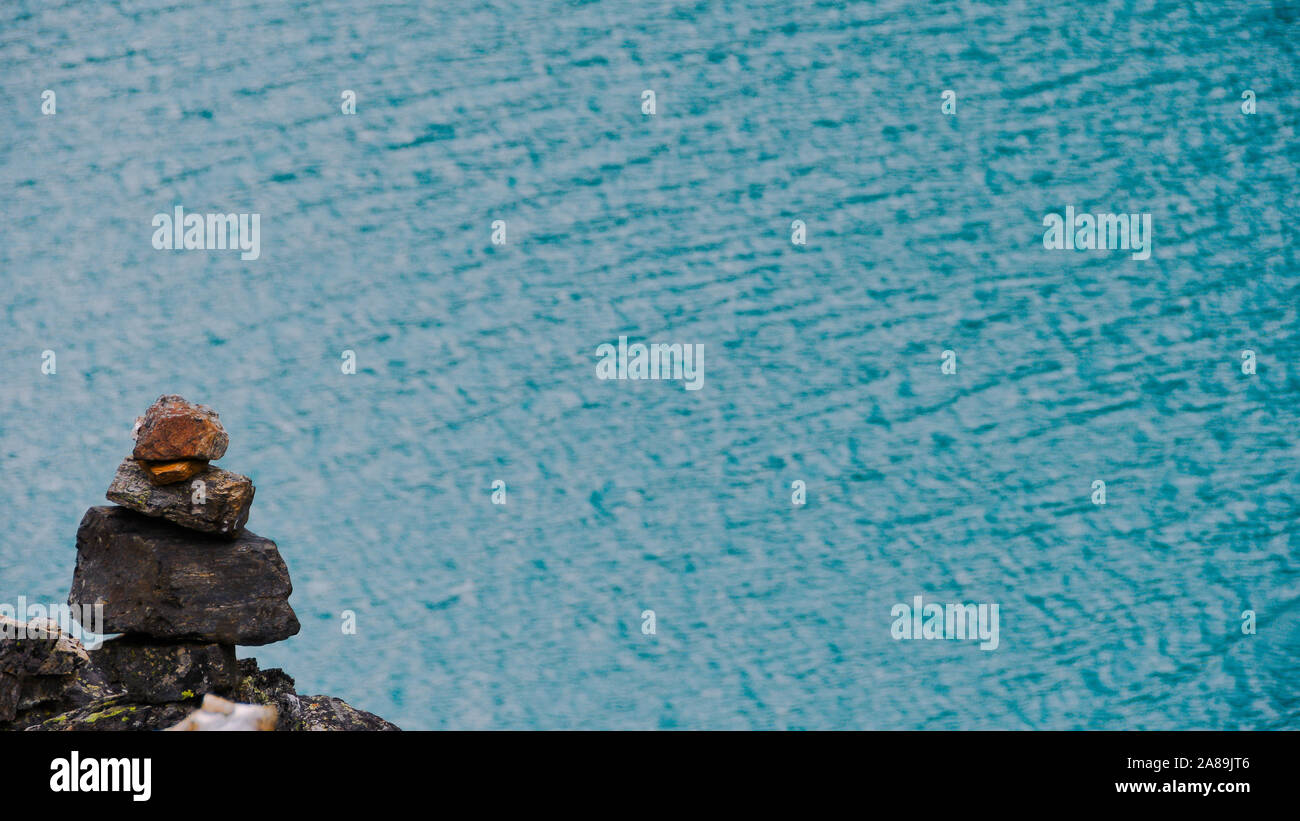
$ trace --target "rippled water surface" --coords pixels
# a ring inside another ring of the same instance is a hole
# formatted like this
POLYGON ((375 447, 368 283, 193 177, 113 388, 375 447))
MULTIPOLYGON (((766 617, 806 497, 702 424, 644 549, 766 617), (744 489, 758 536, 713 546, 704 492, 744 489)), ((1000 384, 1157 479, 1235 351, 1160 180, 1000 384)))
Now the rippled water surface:
POLYGON ((251 476, 259 489, 249 528, 277 540, 293 574, 300 636, 240 653, 289 670, 303 692, 328 692, 410 728, 1298 728, 1300 646, 1297 205, 1300 9, 1290 2, 921 3, 529 3, 6 3, 0 11, 0 306, 0 598, 65 599, 81 512, 102 500, 138 413, 164 391, 215 406, 233 439, 222 466, 251 476), (920 593, 932 601, 999 602, 1002 646, 892 640, 890 607, 920 593), (262 256, 153 250, 151 217, 180 203, 189 211, 260 212, 262 256), (1154 253, 1045 251, 1041 219, 1065 208, 1152 214, 1154 253), (617 339, 704 344, 704 384, 597 381, 595 347, 617 339), (57 91, 57 114, 40 115, 42 90, 57 91), (341 90, 356 90, 357 115, 340 113, 341 90), (790 244, 793 219, 807 222, 807 246, 790 244), (940 374, 942 350, 957 352, 958 374, 940 374), (508 245, 490 244, 495 219, 508 222, 508 245), (508 504, 490 504, 493 480, 507 482, 508 504), (1257 352, 1258 374, 1241 374, 1242 350, 1257 352), (939 112, 943 89, 957 92, 956 115, 939 112), (793 481, 807 482, 807 506, 791 505, 793 481), (358 373, 341 374, 341 351, 356 351, 358 373), (44 349, 57 352, 57 375, 40 373, 44 349), (642 90, 656 90, 657 114, 641 113, 642 90), (657 634, 642 635, 642 610, 657 612, 657 634), (343 610, 357 612, 358 634, 340 631, 343 610), (1107 482, 1107 505, 1089 501, 1096 479, 1107 482), (1257 94, 1258 113, 1241 113, 1242 90, 1257 94), (1245 609, 1258 613, 1258 633, 1242 635, 1245 609))

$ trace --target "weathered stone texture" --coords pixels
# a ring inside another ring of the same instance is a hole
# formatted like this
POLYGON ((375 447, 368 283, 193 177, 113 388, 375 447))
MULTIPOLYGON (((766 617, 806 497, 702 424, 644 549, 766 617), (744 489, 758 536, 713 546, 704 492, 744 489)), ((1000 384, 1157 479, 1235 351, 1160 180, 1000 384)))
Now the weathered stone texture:
POLYGON ((288 571, 274 542, 247 531, 234 540, 188 531, 119 507, 95 507, 86 512, 77 535, 77 562, 68 603, 73 606, 102 602, 105 633, 137 633, 165 640, 188 640, 238 645, 263 645, 297 635, 301 626, 287 600, 292 590, 288 571))

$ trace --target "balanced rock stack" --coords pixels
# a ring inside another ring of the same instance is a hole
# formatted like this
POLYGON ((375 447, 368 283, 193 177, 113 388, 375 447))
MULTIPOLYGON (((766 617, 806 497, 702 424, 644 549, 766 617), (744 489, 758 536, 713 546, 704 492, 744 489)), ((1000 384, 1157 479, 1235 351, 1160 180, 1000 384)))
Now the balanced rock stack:
POLYGON ((134 452, 120 466, 106 495, 109 500, 148 516, 163 518, 189 529, 226 536, 237 536, 247 521, 255 490, 247 477, 210 466, 209 462, 223 457, 230 442, 217 414, 205 406, 191 404, 178 395, 161 396, 136 423, 134 452))
POLYGON ((95 652, 97 664, 135 700, 163 703, 179 700, 186 693, 229 693, 239 681, 234 645, 263 645, 296 635, 301 627, 287 599, 292 589, 286 566, 274 542, 244 530, 255 490, 250 479, 208 464, 224 455, 230 440, 215 411, 171 395, 159 398, 137 422, 134 452, 118 468, 106 497, 122 507, 94 507, 85 514, 77 535, 77 563, 68 603, 76 614, 95 604, 103 606, 103 633, 124 633, 95 652))
MULTIPOLYGON (((254 659, 236 660, 235 645, 266 645, 297 635, 301 626, 288 601, 293 586, 276 544, 245 529, 255 489, 249 479, 210 464, 224 456, 229 439, 215 411, 165 394, 136 423, 134 453, 120 464, 106 496, 119 506, 90 507, 78 528, 76 568, 68 601, 74 618, 94 634, 123 634, 88 652, 76 641, 55 631, 39 642, 0 644, 0 725, 36 729, 166 729, 187 716, 210 694, 276 707, 282 729, 397 729, 380 718, 324 696, 297 696, 292 679, 277 670, 259 671, 254 659), (93 726, 108 714, 122 719, 93 726)), ((189 727, 207 727, 222 709, 210 708, 214 716, 188 722, 189 727)), ((261 718, 240 724, 266 726, 261 718)))

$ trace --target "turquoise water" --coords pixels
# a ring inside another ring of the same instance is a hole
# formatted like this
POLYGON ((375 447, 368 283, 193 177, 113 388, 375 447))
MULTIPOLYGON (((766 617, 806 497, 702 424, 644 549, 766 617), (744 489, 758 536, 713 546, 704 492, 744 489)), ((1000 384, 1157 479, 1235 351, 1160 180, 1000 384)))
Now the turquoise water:
POLYGON ((1295 3, 620 3, 354 4, 7 3, 0 11, 0 282, 4 292, 0 347, 0 600, 66 598, 79 516, 102 499, 137 416, 162 392, 213 405, 232 436, 223 467, 250 475, 259 489, 249 528, 278 542, 292 573, 302 633, 285 643, 240 652, 408 728, 1300 728, 1300 644, 1297 207, 1300 10, 1295 3), (918 594, 930 601, 1000 604, 1000 646, 892 639, 890 608, 918 594), (192 212, 261 213, 261 256, 153 249, 151 218, 178 205, 192 212), (1065 209, 1152 214, 1152 256, 1043 249, 1043 218, 1065 209), (704 386, 596 379, 596 348, 618 339, 704 344, 704 386), (340 112, 341 90, 356 91, 356 115, 340 112), (40 114, 42 90, 56 91, 56 114, 40 114), (507 222, 507 245, 492 245, 492 221, 507 222), (807 223, 807 245, 790 243, 794 219, 807 223), (941 351, 957 353, 957 373, 940 373, 941 351), (1240 372, 1244 349, 1257 352, 1257 374, 1240 372), (942 90, 956 91, 956 114, 940 112, 942 90), (793 481, 807 483, 807 505, 791 504, 793 481), (57 353, 57 373, 41 373, 42 351, 57 353), (341 373, 342 351, 356 352, 357 373, 341 373), (656 114, 641 113, 644 89, 656 91, 656 114), (656 611, 656 634, 641 633, 644 609, 656 611), (1242 90, 1256 93, 1257 113, 1242 114, 1242 90), (1093 481, 1106 482, 1106 505, 1091 503, 1093 481), (341 630, 343 610, 357 614, 356 635, 341 630), (1241 632, 1246 609, 1257 612, 1257 633, 1241 632), (490 500, 496 479, 506 482, 507 504, 490 500))

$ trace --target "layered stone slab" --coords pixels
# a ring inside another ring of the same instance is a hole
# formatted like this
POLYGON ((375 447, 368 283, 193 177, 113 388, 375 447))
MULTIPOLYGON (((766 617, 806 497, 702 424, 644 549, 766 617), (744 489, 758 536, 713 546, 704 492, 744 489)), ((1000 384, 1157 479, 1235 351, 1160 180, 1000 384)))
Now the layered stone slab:
POLYGON ((287 600, 293 589, 286 566, 275 543, 246 530, 233 539, 186 530, 123 508, 95 507, 87 511, 78 530, 76 567, 68 604, 73 605, 103 603, 103 632, 141 634, 165 641, 186 640, 233 645, 264 645, 298 634, 300 625, 287 600))
POLYGON ((143 463, 127 458, 120 466, 106 494, 108 500, 148 516, 162 518, 191 529, 230 536, 237 535, 247 522, 256 488, 247 477, 211 466, 187 482, 160 486, 155 484, 143 463))

